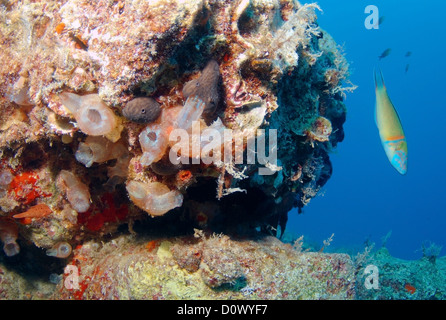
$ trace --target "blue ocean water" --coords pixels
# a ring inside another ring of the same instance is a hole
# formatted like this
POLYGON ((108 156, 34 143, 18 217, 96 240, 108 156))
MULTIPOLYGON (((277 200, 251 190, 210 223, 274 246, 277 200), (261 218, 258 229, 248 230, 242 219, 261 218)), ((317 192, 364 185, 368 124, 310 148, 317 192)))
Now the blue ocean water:
POLYGON ((322 194, 312 200, 299 216, 296 210, 290 212, 287 230, 301 235, 306 239, 320 244, 334 233, 333 248, 356 248, 360 249, 365 241, 374 242, 377 247, 381 246, 383 237, 392 232, 386 244, 392 256, 404 259, 417 259, 422 256, 421 245, 433 243, 443 247, 440 256, 446 253, 446 123, 446 95, 445 24, 446 0, 417 1, 385 0, 320 0, 316 1, 324 12, 318 14, 320 27, 328 31, 344 49, 351 68, 351 81, 358 86, 355 92, 347 95, 347 120, 344 126, 345 139, 330 156, 333 166, 333 175, 323 189, 322 194), (373 77, 373 69, 379 65, 382 71, 389 95, 399 114, 408 142, 408 173, 403 177, 389 163, 382 148, 374 118, 375 95, 373 77), (368 15, 364 11, 368 5, 378 6, 380 16, 384 17, 379 29, 366 29, 364 22, 368 15), (378 62, 378 57, 387 47, 392 49, 390 55, 378 62), (404 57, 407 51, 412 51, 411 57, 404 57), (408 63, 410 68, 406 74, 405 69, 408 63))

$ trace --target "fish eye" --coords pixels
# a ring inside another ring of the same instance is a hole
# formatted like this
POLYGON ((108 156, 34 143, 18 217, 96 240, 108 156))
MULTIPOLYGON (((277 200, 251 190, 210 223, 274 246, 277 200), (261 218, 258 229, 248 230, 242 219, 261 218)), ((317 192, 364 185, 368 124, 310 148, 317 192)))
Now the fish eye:
POLYGON ((196 85, 197 88, 198 86, 199 88, 200 84, 197 80, 196 85))
POLYGON ((145 114, 146 110, 145 109, 141 109, 141 113, 144 114, 145 114))

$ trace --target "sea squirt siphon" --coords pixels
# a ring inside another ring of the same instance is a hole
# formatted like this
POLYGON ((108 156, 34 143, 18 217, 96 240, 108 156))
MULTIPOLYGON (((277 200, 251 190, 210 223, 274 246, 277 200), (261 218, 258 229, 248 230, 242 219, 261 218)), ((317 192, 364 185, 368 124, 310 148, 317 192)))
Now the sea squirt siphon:
POLYGON ((20 248, 16 241, 18 237, 18 227, 15 222, 5 218, 0 217, 0 239, 3 243, 3 250, 5 254, 9 257, 16 255, 20 252, 20 248))
POLYGON ((81 131, 88 135, 97 136, 105 135, 106 136, 117 130, 120 136, 118 118, 114 113, 100 98, 98 94, 90 94, 82 96, 72 93, 66 92, 62 92, 59 97, 63 105, 70 110, 77 122, 77 124, 81 131))
POLYGON ((59 258, 66 258, 71 254, 72 250, 72 248, 70 244, 66 242, 60 242, 50 249, 47 250, 46 253, 47 256, 51 256, 59 258))

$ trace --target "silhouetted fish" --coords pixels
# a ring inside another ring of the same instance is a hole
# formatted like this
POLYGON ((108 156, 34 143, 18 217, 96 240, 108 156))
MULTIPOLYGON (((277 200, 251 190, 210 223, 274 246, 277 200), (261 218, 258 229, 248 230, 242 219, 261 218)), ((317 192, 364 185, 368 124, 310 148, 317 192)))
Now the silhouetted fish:
POLYGON ((405 73, 407 73, 409 69, 409 64, 407 64, 405 68, 405 73))
POLYGON ((382 25, 382 24, 385 20, 385 16, 381 16, 378 21, 375 25, 374 27, 382 25))
POLYGON ((410 57, 412 54, 411 50, 410 52, 409 50, 405 55, 405 57, 410 57))
POLYGON ((379 57, 379 61, 380 60, 383 58, 387 57, 391 52, 391 48, 389 48, 384 51, 383 52, 379 57))

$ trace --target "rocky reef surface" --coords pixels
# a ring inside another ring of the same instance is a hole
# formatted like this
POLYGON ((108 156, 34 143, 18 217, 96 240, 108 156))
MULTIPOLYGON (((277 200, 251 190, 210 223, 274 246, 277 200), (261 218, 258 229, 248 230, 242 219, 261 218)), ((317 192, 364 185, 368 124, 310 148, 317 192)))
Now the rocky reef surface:
POLYGON ((446 300, 446 256, 439 257, 437 252, 429 252, 429 250, 423 250, 423 256, 418 260, 405 260, 392 257, 386 247, 382 247, 367 258, 367 263, 357 263, 358 272, 357 283, 362 284, 370 280, 367 278, 374 275, 370 270, 370 264, 376 271, 375 283, 376 287, 372 286, 357 285, 356 290, 357 298, 365 300, 446 300))
POLYGON ((72 275, 68 273, 58 285, 51 298, 64 299, 184 299, 192 300, 201 299, 349 299, 354 298, 354 270, 352 262, 347 254, 335 254, 301 253, 290 245, 285 245, 276 238, 269 236, 251 240, 243 240, 231 239, 227 236, 215 234, 209 237, 193 237, 146 240, 123 236, 103 244, 96 242, 88 242, 76 250, 71 264, 80 270, 79 289, 68 290, 66 284, 72 275))
POLYGON ((350 259, 346 256, 310 254, 298 255, 272 238, 238 240, 231 250, 227 236, 209 240, 209 235, 222 233, 239 237, 257 231, 271 236, 280 235, 285 230, 288 212, 294 207, 301 209, 314 197, 331 176, 332 168, 328 153, 344 138, 343 125, 346 118, 345 93, 354 88, 348 81, 348 65, 341 50, 327 32, 319 28, 316 15, 320 8, 315 4, 302 5, 294 0, 183 1, 175 0, 139 1, 4 1, 0 3, 0 40, 2 44, 0 75, 0 238, 4 246, 0 258, 7 265, 1 275, 3 298, 9 298, 8 285, 16 286, 10 275, 22 272, 50 276, 55 283, 62 268, 71 261, 81 269, 81 283, 86 287, 78 292, 66 292, 59 287, 56 293, 46 294, 44 290, 34 297, 107 298, 243 297, 243 287, 255 297, 272 298, 352 298, 350 259), (261 252, 299 284, 315 281, 315 288, 287 287, 284 275, 256 281, 251 275, 272 265, 259 266, 248 257, 261 252), (178 151, 170 137, 178 129, 200 135, 178 151), (119 280, 108 273, 114 268, 125 268, 129 290, 117 287, 119 280), (202 138, 211 132, 229 132, 233 134, 220 143, 202 138), (334 264, 338 270, 326 294, 317 283, 333 273, 334 264), (145 245, 137 235, 149 230, 160 236, 145 245), (92 284, 97 277, 111 277, 108 290, 92 284), (215 269, 217 250, 228 267, 228 273, 215 269), (259 141, 269 141, 269 157, 259 157, 259 141), (196 228, 206 232, 201 241, 186 242, 196 228), (315 277, 310 271, 308 278, 295 270, 311 268, 326 270, 315 277), (156 271, 164 264, 172 268, 156 277, 149 274, 156 271), (232 265, 230 256, 239 254, 238 250, 246 250, 244 255, 232 265), (143 291, 158 280, 159 291, 143 291), (216 241, 216 248, 207 248, 208 241, 216 241), (128 254, 112 255, 113 251, 123 252, 130 247, 128 254), (183 280, 170 278, 169 274, 181 275, 183 280), (172 151, 180 163, 172 163, 172 151), (281 288, 271 289, 271 283, 280 284, 281 288), (252 149, 252 141, 257 141, 257 149, 252 149), (80 256, 91 262, 86 266, 80 256), (215 286, 227 289, 215 292, 215 286), (193 286, 192 293, 184 284, 193 286))

